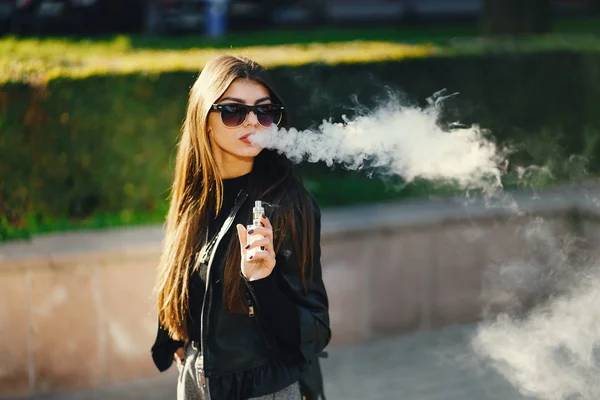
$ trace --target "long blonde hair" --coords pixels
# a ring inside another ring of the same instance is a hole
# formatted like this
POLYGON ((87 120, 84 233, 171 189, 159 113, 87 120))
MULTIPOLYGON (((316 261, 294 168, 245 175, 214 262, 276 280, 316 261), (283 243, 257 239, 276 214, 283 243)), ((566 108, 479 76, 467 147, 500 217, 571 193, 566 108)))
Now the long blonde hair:
MULTIPOLYGON (((209 62, 202 71, 190 91, 186 115, 177 152, 173 183, 170 196, 170 207, 166 220, 166 231, 155 290, 157 294, 159 321, 174 340, 187 340, 188 336, 186 321, 189 297, 188 289, 191 273, 197 270, 199 263, 194 255, 202 245, 211 209, 218 214, 222 205, 223 195, 223 182, 211 151, 207 130, 207 120, 211 105, 218 100, 234 80, 240 78, 252 79, 264 85, 277 102, 281 102, 262 66, 246 58, 223 54, 209 62)), ((261 168, 266 174, 274 170, 279 171, 277 176, 266 177, 253 185, 255 196, 262 196, 270 192, 280 193, 280 211, 273 221, 274 227, 282 232, 291 230, 303 273, 304 267, 312 252, 312 244, 308 248, 305 243, 311 243, 312 233, 312 215, 307 195, 298 173, 288 160, 275 153, 264 150, 256 157, 253 171, 269 164, 271 168, 261 168), (295 234, 294 208, 298 210, 302 216, 304 232, 299 239, 295 234)), ((224 279, 225 305, 232 311, 243 312, 246 306, 243 300, 243 284, 239 272, 240 253, 235 234, 228 247, 224 279)), ((287 125, 287 118, 285 114, 282 123, 287 125)))

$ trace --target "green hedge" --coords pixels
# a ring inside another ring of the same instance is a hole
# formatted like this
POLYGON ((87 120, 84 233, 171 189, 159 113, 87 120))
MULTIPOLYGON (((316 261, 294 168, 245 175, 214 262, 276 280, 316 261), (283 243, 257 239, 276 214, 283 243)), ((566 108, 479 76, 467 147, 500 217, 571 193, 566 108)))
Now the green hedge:
MULTIPOLYGON (((41 86, 30 86, 23 83, 7 83, 0 90, 0 240, 25 236, 31 233, 80 226, 102 226, 163 220, 177 138, 184 114, 187 93, 196 76, 196 71, 141 74, 92 76, 82 79, 56 78, 41 86)), ((561 161, 573 154, 583 154, 590 158, 589 171, 595 174, 600 168, 597 140, 600 129, 600 52, 557 52, 447 56, 388 62, 331 65, 317 64, 273 68, 272 73, 293 115, 292 123, 299 128, 314 126, 324 119, 339 119, 342 114, 353 115, 357 102, 370 108, 385 98, 386 88, 398 91, 409 102, 422 104, 429 95, 443 88, 461 94, 446 101, 444 120, 478 124, 491 130, 498 141, 520 146, 511 159, 521 165, 554 163, 556 178, 568 178, 571 171, 561 161)), ((400 181, 370 180, 360 173, 331 172, 322 166, 306 165, 303 169, 308 185, 324 206, 409 197, 452 191, 448 186, 433 187, 420 181, 397 190, 400 181)))

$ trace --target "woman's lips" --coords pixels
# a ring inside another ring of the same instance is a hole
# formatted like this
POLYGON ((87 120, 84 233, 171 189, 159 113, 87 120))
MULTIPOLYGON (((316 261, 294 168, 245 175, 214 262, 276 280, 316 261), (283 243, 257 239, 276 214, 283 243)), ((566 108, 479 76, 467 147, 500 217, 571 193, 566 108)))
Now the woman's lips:
POLYGON ((247 144, 251 144, 251 140, 250 142, 249 137, 253 134, 251 133, 246 135, 245 135, 239 139, 241 140, 241 141, 247 144))

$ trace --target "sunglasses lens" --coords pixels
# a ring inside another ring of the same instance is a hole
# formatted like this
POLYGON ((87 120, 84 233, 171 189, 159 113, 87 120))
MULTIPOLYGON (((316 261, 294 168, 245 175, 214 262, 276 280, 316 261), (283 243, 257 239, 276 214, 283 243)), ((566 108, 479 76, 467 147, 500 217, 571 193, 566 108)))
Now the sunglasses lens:
POLYGON ((264 107, 260 107, 257 111, 257 117, 258 121, 261 125, 265 127, 269 127, 274 124, 279 124, 281 117, 281 109, 277 106, 265 105, 264 107))
POLYGON ((245 119, 246 119, 247 111, 244 107, 237 105, 223 105, 221 112, 221 118, 224 125, 228 127, 236 127, 241 126, 245 119))

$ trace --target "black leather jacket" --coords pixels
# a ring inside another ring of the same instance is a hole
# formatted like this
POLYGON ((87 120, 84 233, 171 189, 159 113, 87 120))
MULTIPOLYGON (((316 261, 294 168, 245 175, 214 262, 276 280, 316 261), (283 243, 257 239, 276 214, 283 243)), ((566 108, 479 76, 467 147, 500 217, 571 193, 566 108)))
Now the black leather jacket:
MULTIPOLYGON (((277 391, 299 380, 303 393, 308 398, 316 398, 323 391, 321 374, 318 358, 331 339, 331 331, 329 325, 328 300, 322 277, 320 259, 320 211, 314 198, 314 236, 315 240, 312 279, 306 278, 306 291, 303 285, 292 241, 285 238, 276 257, 276 266, 271 276, 254 282, 246 281, 248 304, 253 307, 254 314, 232 314, 224 308, 222 286, 212 278, 216 268, 223 268, 226 245, 235 233, 235 225, 239 223, 247 226, 252 202, 247 201, 247 193, 241 192, 218 234, 216 244, 208 256, 208 270, 202 311, 201 348, 204 355, 204 374, 211 382, 209 386, 212 399, 241 399, 260 396, 277 391), (290 303, 299 323, 299 339, 291 344, 288 338, 277 336, 277 322, 267 318, 261 311, 261 303, 279 300, 290 303)), ((174 351, 184 343, 171 340, 166 331, 159 326, 157 337, 152 349, 152 356, 156 366, 162 372, 172 365, 174 351)))

